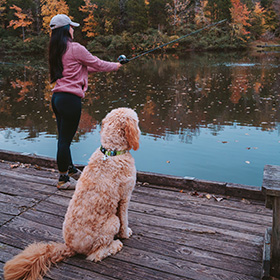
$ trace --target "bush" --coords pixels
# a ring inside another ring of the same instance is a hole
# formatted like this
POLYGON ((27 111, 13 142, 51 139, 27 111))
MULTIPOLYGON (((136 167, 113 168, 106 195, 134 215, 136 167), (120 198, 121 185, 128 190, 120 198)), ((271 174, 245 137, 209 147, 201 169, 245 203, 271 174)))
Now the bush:
POLYGON ((11 36, 3 38, 3 40, 1 40, 0 48, 0 52, 4 54, 23 54, 21 53, 27 54, 31 54, 35 55, 39 54, 46 53, 48 47, 48 43, 49 37, 46 35, 40 35, 38 36, 30 36, 26 39, 25 43, 21 38, 17 37, 11 37, 11 36))

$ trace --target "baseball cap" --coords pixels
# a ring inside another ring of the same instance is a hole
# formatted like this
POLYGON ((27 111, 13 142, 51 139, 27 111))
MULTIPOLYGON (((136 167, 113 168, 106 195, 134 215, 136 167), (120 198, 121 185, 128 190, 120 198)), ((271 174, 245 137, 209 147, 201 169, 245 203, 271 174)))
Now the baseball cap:
POLYGON ((77 27, 81 24, 73 22, 72 22, 70 18, 67 15, 63 14, 58 14, 51 19, 50 23, 50 27, 52 30, 58 28, 68 25, 75 26, 73 27, 77 27))

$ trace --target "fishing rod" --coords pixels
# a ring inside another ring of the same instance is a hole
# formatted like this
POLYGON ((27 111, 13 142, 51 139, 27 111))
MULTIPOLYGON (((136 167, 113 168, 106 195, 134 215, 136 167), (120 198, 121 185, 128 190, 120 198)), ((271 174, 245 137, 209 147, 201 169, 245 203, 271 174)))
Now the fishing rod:
POLYGON ((121 64, 125 64, 131 61, 141 57, 147 54, 164 47, 170 44, 174 43, 187 37, 195 34, 201 32, 201 31, 212 27, 227 21, 227 19, 225 19, 220 21, 206 26, 202 28, 185 35, 179 38, 166 43, 159 46, 155 48, 148 50, 133 57, 129 59, 124 55, 120 55, 118 58, 118 60, 121 64))

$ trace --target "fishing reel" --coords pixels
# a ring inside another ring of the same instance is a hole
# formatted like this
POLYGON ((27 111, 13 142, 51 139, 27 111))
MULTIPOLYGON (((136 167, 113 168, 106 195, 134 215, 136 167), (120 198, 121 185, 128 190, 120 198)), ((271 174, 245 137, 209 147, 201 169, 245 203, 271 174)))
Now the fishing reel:
POLYGON ((122 64, 125 64, 129 62, 129 61, 126 57, 125 55, 120 55, 117 60, 122 64))

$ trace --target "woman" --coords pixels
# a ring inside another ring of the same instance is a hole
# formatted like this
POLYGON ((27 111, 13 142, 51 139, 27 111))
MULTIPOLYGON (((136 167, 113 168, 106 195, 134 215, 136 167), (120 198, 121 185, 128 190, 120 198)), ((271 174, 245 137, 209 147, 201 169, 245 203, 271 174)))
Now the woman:
POLYGON ((49 45, 49 62, 51 82, 56 82, 53 92, 52 101, 52 107, 56 116, 58 132, 58 138, 57 161, 58 169, 60 174, 57 186, 60 189, 74 189, 78 178, 81 172, 74 166, 71 155, 70 146, 79 124, 81 112, 81 100, 84 96, 88 85, 88 72, 108 72, 118 70, 121 64, 104 61, 90 54, 85 47, 77 43, 73 42, 73 35, 74 31, 73 26, 79 26, 79 24, 71 21, 69 17, 62 14, 58 14, 51 19, 50 26, 52 32, 49 45))

